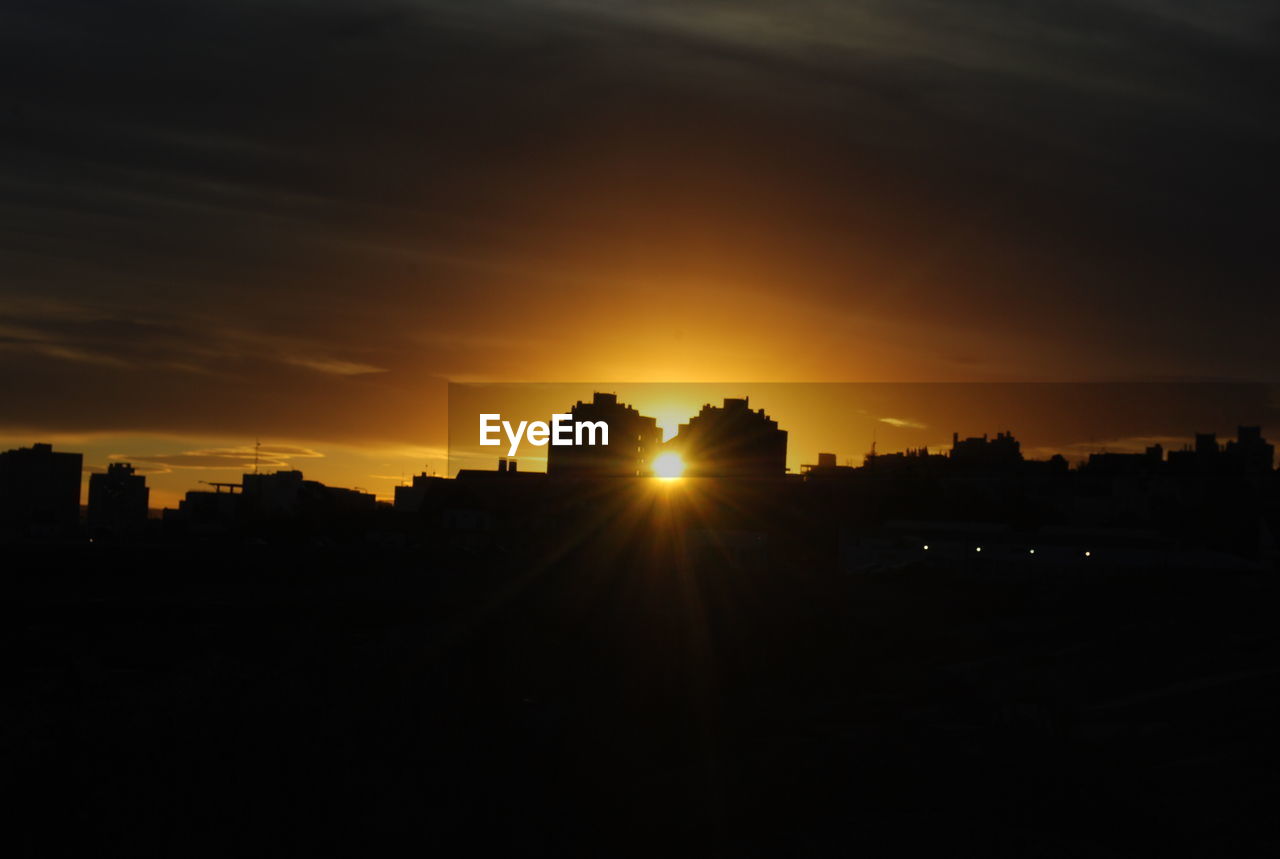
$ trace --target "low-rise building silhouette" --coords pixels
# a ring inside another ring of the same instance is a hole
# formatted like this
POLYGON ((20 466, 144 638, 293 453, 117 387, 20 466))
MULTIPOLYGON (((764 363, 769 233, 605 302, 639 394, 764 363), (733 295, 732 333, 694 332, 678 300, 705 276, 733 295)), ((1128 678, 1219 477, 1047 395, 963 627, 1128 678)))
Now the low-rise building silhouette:
POLYGON ((1145 452, 1139 453, 1099 452, 1090 454, 1083 468, 1092 474, 1109 476, 1126 475, 1152 475, 1158 473, 1165 464, 1163 446, 1157 443, 1146 447, 1145 452))
POLYGON ((535 472, 519 471, 517 459, 498 458, 497 463, 497 469, 492 471, 484 469, 459 469, 457 479, 464 482, 497 480, 502 481, 513 480, 519 478, 525 481, 543 479, 548 475, 535 472))
POLYGON ((177 509, 164 509, 162 516, 166 531, 181 529, 193 534, 229 531, 238 526, 242 519, 243 500, 241 484, 225 482, 211 482, 212 490, 191 490, 186 492, 177 509))
POLYGON ((950 457, 955 464, 973 468, 988 469, 997 469, 1015 466, 1023 460, 1019 443, 1010 432, 997 433, 995 439, 989 439, 985 432, 982 437, 959 438, 958 433, 953 433, 953 444, 950 457))
POLYGON ((50 444, 38 443, 29 448, 20 448, 0 453, 0 536, 16 539, 59 539, 73 536, 79 529, 83 456, 79 453, 55 452, 50 444))
POLYGON ((87 520, 90 537, 97 538, 127 538, 137 536, 145 528, 148 515, 149 490, 144 476, 137 474, 130 463, 116 462, 108 464, 107 472, 91 474, 89 481, 87 520))
POLYGON ((886 477, 898 477, 907 476, 916 477, 936 475, 952 462, 945 455, 930 453, 928 446, 899 452, 881 453, 873 450, 865 456, 863 470, 868 474, 886 477))
POLYGON ((450 482, 446 478, 428 475, 424 472, 413 476, 411 485, 403 485, 395 487, 394 494, 394 507, 395 511, 416 513, 422 511, 434 495, 442 494, 446 492, 450 482))
POLYGON ((290 470, 264 474, 245 474, 242 479, 244 511, 252 519, 287 519, 291 518, 324 519, 347 515, 370 514, 376 507, 375 495, 356 489, 330 487, 318 481, 304 479, 302 471, 290 470))
POLYGON ((855 474, 856 470, 852 465, 838 465, 836 453, 824 453, 820 452, 817 457, 817 464, 804 464, 800 466, 802 475, 808 480, 837 479, 855 474))
POLYGON ((301 471, 292 470, 261 474, 243 474, 241 483, 209 483, 213 490, 188 491, 177 511, 165 510, 166 527, 184 528, 192 532, 234 530, 248 523, 273 523, 292 522, 303 525, 330 524, 344 520, 357 521, 375 511, 377 504, 375 495, 360 490, 327 486, 319 481, 305 480, 301 471))

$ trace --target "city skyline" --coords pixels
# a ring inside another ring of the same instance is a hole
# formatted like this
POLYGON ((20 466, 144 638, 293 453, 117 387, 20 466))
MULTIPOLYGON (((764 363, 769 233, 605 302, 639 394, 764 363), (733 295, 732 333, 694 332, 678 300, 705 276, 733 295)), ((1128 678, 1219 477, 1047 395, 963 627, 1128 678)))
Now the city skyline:
MULTIPOLYGON (((935 453, 951 450, 955 437, 994 435, 1011 428, 1021 440, 1026 458, 1044 460, 1058 453, 1074 466, 1086 462, 1093 453, 1139 453, 1158 444, 1164 451, 1192 448, 1198 432, 1216 433, 1225 441, 1242 425, 1261 425, 1265 435, 1267 418, 1280 414, 1274 403, 1275 392, 1266 386, 1032 386, 1053 393, 1034 400, 1018 385, 632 385, 612 386, 637 393, 639 414, 657 421, 664 445, 676 437, 676 430, 705 407, 687 405, 718 391, 722 400, 734 400, 725 392, 768 391, 755 402, 781 401, 783 412, 767 409, 793 440, 786 448, 786 472, 799 475, 819 454, 833 453, 840 464, 860 465, 873 448, 881 453, 927 449, 935 453), (1060 421, 1055 404, 1092 402, 1094 408, 1112 408, 1125 401, 1129 414, 1106 413, 1092 421, 1053 426, 1060 421), (990 407, 1004 401, 1004 419, 948 421, 955 413, 956 403, 967 399, 990 407), (1166 432, 1133 433, 1135 416, 1149 417, 1153 424, 1172 427, 1166 432), (944 399, 937 392, 948 392, 950 402, 940 411, 924 412, 923 401, 944 399), (1108 414, 1129 433, 1105 431, 1108 414), (824 399, 846 396, 851 401, 834 410, 824 399), (1163 415, 1145 414, 1152 403, 1162 403, 1168 411, 1163 415), (1064 444, 1061 440, 1089 429, 1095 434, 1064 444), (815 431, 815 423, 826 423, 827 432, 815 431), (1179 431, 1172 424, 1182 422, 1189 429, 1179 431), (1250 415, 1248 421, 1228 414, 1250 415), (887 409, 903 417, 882 414, 887 409)), ((89 477, 105 472, 110 464, 129 463, 146 478, 155 508, 175 508, 186 493, 203 483, 238 481, 243 474, 300 471, 310 479, 374 494, 381 502, 395 499, 395 489, 419 473, 455 477, 459 468, 493 468, 494 454, 491 449, 462 444, 427 457, 401 452, 398 459, 386 459, 380 465, 398 467, 402 473, 377 473, 349 469, 375 464, 339 449, 336 456, 319 446, 279 444, 268 441, 194 450, 176 447, 171 454, 151 457, 114 451, 105 457, 92 445, 76 446, 75 439, 0 440, 0 450, 54 441, 54 448, 84 453, 82 501, 87 499, 89 477)), ((592 386, 513 383, 506 385, 459 386, 460 391, 496 392, 503 401, 531 410, 532 415, 545 403, 562 403, 567 392, 590 390, 592 386)), ((517 458, 526 472, 545 472, 547 448, 526 447, 517 458)), ((465 398, 458 402, 461 423, 468 424, 465 398)))

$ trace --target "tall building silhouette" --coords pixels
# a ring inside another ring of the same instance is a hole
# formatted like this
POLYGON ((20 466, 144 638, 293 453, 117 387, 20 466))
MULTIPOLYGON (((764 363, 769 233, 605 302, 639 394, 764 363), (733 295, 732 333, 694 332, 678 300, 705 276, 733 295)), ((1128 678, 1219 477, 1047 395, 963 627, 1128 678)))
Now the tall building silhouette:
POLYGON ((62 538, 74 535, 79 526, 82 464, 84 458, 78 453, 54 452, 50 444, 38 443, 29 448, 21 448, 0 453, 0 535, 16 538, 62 538))
POLYGON ((1272 471, 1275 455, 1275 448, 1262 437, 1260 426, 1238 426, 1237 431, 1237 438, 1227 442, 1224 452, 1224 457, 1232 468, 1242 473, 1262 473, 1272 471))
POLYGON ((1214 459, 1220 450, 1215 433, 1195 433, 1195 439, 1194 450, 1198 456, 1204 459, 1214 459))
POLYGON ((1273 469, 1276 449, 1262 437, 1261 426, 1237 426, 1237 437, 1223 445, 1219 443, 1215 433, 1195 433, 1194 444, 1179 451, 1171 451, 1168 458, 1169 464, 1174 471, 1181 474, 1197 473, 1205 476, 1215 474, 1227 474, 1259 476, 1269 474, 1273 469))
POLYGON ((124 537, 137 535, 145 526, 148 514, 149 491, 144 476, 136 474, 131 463, 109 463, 107 472, 92 474, 89 480, 88 505, 88 526, 90 535, 94 537, 124 537))
POLYGON ((692 477, 780 477, 786 474, 787 431, 779 429, 777 422, 766 415, 763 409, 750 410, 749 398, 725 398, 722 408, 706 404, 688 423, 680 425, 678 434, 667 444, 681 454, 685 462, 685 475, 692 477))
POLYGON ((575 422, 602 421, 609 426, 609 445, 548 445, 548 475, 555 477, 626 477, 649 476, 653 460, 662 442, 662 434, 654 418, 641 415, 634 407, 618 402, 615 394, 595 392, 590 403, 579 401, 569 411, 575 422))

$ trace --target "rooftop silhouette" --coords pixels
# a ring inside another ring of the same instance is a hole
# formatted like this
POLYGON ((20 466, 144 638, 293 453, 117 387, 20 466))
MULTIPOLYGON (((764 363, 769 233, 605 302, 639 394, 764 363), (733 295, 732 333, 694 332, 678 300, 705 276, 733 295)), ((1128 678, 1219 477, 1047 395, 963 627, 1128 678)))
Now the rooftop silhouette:
POLYGON ((682 456, 686 464, 686 477, 778 478, 786 473, 787 434, 763 409, 751 410, 749 398, 725 398, 720 408, 705 403, 699 413, 680 426, 675 436, 668 442, 668 446, 682 456))
POLYGON ((636 477, 649 475, 653 461, 662 443, 662 435, 654 418, 641 415, 635 408, 619 402, 613 393, 594 392, 590 403, 578 401, 569 411, 575 421, 605 422, 609 427, 609 445, 549 446, 547 470, 550 475, 557 477, 636 477))
POLYGON ((76 533, 80 514, 82 455, 78 453, 55 452, 50 444, 36 443, 31 447, 0 452, 0 534, 11 539, 53 539, 66 538, 76 533))

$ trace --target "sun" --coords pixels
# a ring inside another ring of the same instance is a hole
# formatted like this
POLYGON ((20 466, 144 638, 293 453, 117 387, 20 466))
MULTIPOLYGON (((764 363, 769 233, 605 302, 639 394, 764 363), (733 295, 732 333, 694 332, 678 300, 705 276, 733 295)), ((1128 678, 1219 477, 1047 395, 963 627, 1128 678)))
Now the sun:
POLYGON ((685 465, 680 455, 674 452, 666 452, 659 455, 653 462, 653 474, 661 479, 672 480, 681 477, 685 469, 685 465))

